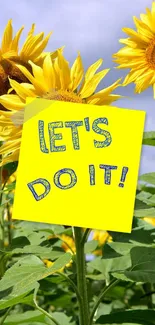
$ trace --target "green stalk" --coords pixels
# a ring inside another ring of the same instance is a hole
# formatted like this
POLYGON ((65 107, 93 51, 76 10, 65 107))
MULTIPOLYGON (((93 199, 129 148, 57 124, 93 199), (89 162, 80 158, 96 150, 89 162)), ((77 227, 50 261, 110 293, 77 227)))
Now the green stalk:
MULTIPOLYGON (((2 167, 0 167, 0 248, 3 249, 4 247, 4 212, 2 206, 3 193, 2 190, 3 190, 2 185, 2 167)), ((1 158, 2 158, 0 155, 0 160, 1 162, 1 158)))
POLYGON ((0 321, 0 325, 3 325, 8 315, 12 308, 12 306, 9 308, 8 309, 1 319, 0 321))
POLYGON ((87 289, 86 270, 86 265, 84 249, 84 244, 85 244, 83 240, 83 232, 82 228, 78 227, 74 227, 74 231, 76 250, 76 255, 77 275, 77 284, 79 293, 81 297, 81 302, 79 302, 79 321, 80 325, 88 325, 89 323, 89 311, 88 296, 87 289))
POLYGON ((104 287, 102 292, 100 294, 95 304, 94 305, 93 309, 90 316, 90 321, 89 325, 92 325, 93 323, 94 316, 96 311, 97 311, 99 305, 102 301, 105 296, 113 287, 117 285, 120 281, 119 279, 115 279, 117 280, 113 280, 109 285, 104 287))
POLYGON ((37 293, 40 285, 41 284, 37 283, 34 291, 33 300, 34 303, 36 308, 37 309, 51 320, 52 320, 52 322, 56 325, 60 325, 60 323, 54 318, 53 317, 53 316, 39 306, 37 302, 37 293))
POLYGON ((147 304, 149 309, 153 309, 154 307, 152 296, 152 294, 150 294, 153 290, 154 288, 152 284, 150 283, 144 283, 143 287, 145 291, 146 295, 145 295, 147 298, 147 304))
POLYGON ((12 226, 11 228, 12 224, 12 220, 11 215, 9 209, 10 205, 9 207, 9 204, 7 204, 7 208, 8 218, 8 240, 9 246, 11 246, 12 238, 12 226))
MULTIPOLYGON (((3 167, 0 167, 0 247, 3 251, 4 248, 5 234, 4 214, 4 206, 2 206, 3 200, 3 191, 4 187, 2 177, 3 167)), ((5 255, 3 254, 1 254, 0 259, 0 279, 1 279, 5 272, 6 266, 6 264, 4 260, 5 259, 5 255)), ((2 160, 2 155, 0 155, 0 163, 2 160)), ((2 145, 1 141, 0 143, 0 147, 2 145)))

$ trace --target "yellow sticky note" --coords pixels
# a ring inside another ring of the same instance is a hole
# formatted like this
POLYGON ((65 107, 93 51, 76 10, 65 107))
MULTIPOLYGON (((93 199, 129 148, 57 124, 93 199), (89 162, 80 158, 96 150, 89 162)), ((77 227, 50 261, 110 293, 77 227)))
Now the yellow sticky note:
POLYGON ((145 116, 145 112, 106 106, 96 106, 92 105, 35 99, 25 107, 25 113, 21 146, 13 211, 13 218, 17 219, 56 224, 77 226, 89 228, 126 232, 130 232, 132 223, 140 157, 145 116))

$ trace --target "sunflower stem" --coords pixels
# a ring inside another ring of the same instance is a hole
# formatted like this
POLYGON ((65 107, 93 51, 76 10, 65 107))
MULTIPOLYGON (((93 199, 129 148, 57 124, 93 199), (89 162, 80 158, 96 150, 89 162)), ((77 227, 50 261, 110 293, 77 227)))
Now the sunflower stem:
POLYGON ((86 243, 84 242, 87 242, 89 236, 91 231, 91 229, 87 228, 84 233, 81 241, 83 245, 84 244, 86 243))
POLYGON ((87 289, 86 270, 86 265, 84 249, 84 241, 82 240, 83 236, 83 232, 82 228, 78 227, 74 227, 74 231, 76 250, 76 256, 77 276, 77 284, 79 293, 81 297, 81 302, 79 302, 79 321, 80 325, 88 325, 89 323, 89 311, 88 296, 87 289))

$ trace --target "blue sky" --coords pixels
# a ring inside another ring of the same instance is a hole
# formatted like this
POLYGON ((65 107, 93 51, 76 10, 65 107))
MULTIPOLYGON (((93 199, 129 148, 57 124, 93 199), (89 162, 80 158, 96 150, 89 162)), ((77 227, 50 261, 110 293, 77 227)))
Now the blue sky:
MULTIPOLYGON (((112 68, 100 86, 107 86, 120 77, 125 76, 125 71, 113 69, 115 65, 112 61, 112 54, 116 52, 120 48, 119 39, 125 36, 121 29, 123 27, 134 27, 132 17, 134 15, 138 17, 140 13, 144 13, 146 7, 151 7, 152 0, 132 0, 128 1, 122 0, 31 0, 7 0, 2 2, 1 9, 0 36, 1 36, 8 19, 12 18, 15 31, 22 25, 26 26, 21 41, 26 35, 32 23, 36 22, 36 32, 44 31, 46 34, 52 30, 53 34, 48 45, 47 50, 53 50, 65 44, 65 57, 72 63, 76 56, 79 50, 82 56, 85 69, 100 57, 104 59, 103 68, 112 68)), ((147 115, 145 127, 146 130, 155 130, 155 100, 153 100, 152 89, 149 89, 140 95, 134 95, 134 88, 132 84, 127 87, 118 89, 117 92, 129 97, 121 100, 114 104, 115 106, 147 111, 147 115)), ((141 160, 140 173, 155 171, 155 148, 146 146, 142 151, 142 156, 141 160)))

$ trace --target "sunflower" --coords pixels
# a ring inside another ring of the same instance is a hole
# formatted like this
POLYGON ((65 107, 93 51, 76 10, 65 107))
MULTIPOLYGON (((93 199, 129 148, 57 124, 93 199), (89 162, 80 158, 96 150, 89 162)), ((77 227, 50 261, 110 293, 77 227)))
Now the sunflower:
MULTIPOLYGON (((30 60, 38 65, 42 65, 44 59, 47 53, 43 51, 47 44, 51 34, 50 32, 44 39, 44 32, 40 33, 34 36, 35 24, 33 24, 23 45, 19 52, 19 43, 20 37, 24 27, 21 27, 14 37, 13 36, 12 20, 9 20, 4 31, 0 48, 0 95, 6 94, 10 86, 8 76, 13 79, 19 82, 28 82, 28 80, 21 70, 20 71, 15 63, 19 63, 24 66, 31 71, 31 67, 28 61, 30 60)), ((57 52, 51 54, 53 58, 56 56, 57 52)))
POLYGON ((103 251, 103 245, 107 243, 105 242, 112 242, 112 238, 108 232, 107 231, 95 230, 93 233, 93 239, 98 241, 98 249, 93 252, 95 256, 96 255, 102 256, 101 255, 103 254, 102 249, 103 251))
POLYGON ((89 67, 84 76, 84 71, 80 54, 79 53, 71 68, 66 60, 60 50, 58 50, 58 55, 55 60, 51 60, 51 56, 47 55, 45 59, 42 68, 30 61, 29 62, 32 68, 33 74, 30 73, 24 66, 17 64, 18 68, 29 81, 31 83, 18 83, 17 81, 10 79, 11 88, 17 94, 8 94, 0 96, 0 103, 7 109, 6 113, 1 111, 0 120, 0 125, 1 129, 0 134, 0 138, 5 142, 0 149, 0 154, 4 156, 1 165, 18 160, 22 130, 22 124, 24 116, 24 108, 27 97, 40 97, 52 100, 65 101, 77 103, 82 103, 102 105, 108 105, 123 96, 110 93, 119 86, 120 79, 108 87, 96 93, 95 92, 98 85, 108 72, 110 69, 105 69, 97 73, 96 72, 102 63, 102 59, 100 59, 89 67), (18 125, 11 120, 21 109, 21 125, 18 125))
POLYGON ((150 218, 152 217, 144 217, 146 218, 142 219, 153 226, 155 226, 155 217, 150 218))
POLYGON ((130 70, 123 83, 124 86, 128 85, 129 83, 134 82, 136 86, 135 91, 136 93, 140 93, 150 86, 154 87, 153 88, 154 96, 155 99, 155 2, 152 3, 152 10, 146 9, 146 14, 141 14, 140 17, 142 19, 133 18, 137 31, 129 28, 125 28, 121 29, 130 37, 124 39, 120 39, 120 43, 125 44, 125 47, 121 48, 118 52, 113 55, 115 61, 119 64, 118 68, 129 68, 130 70))

